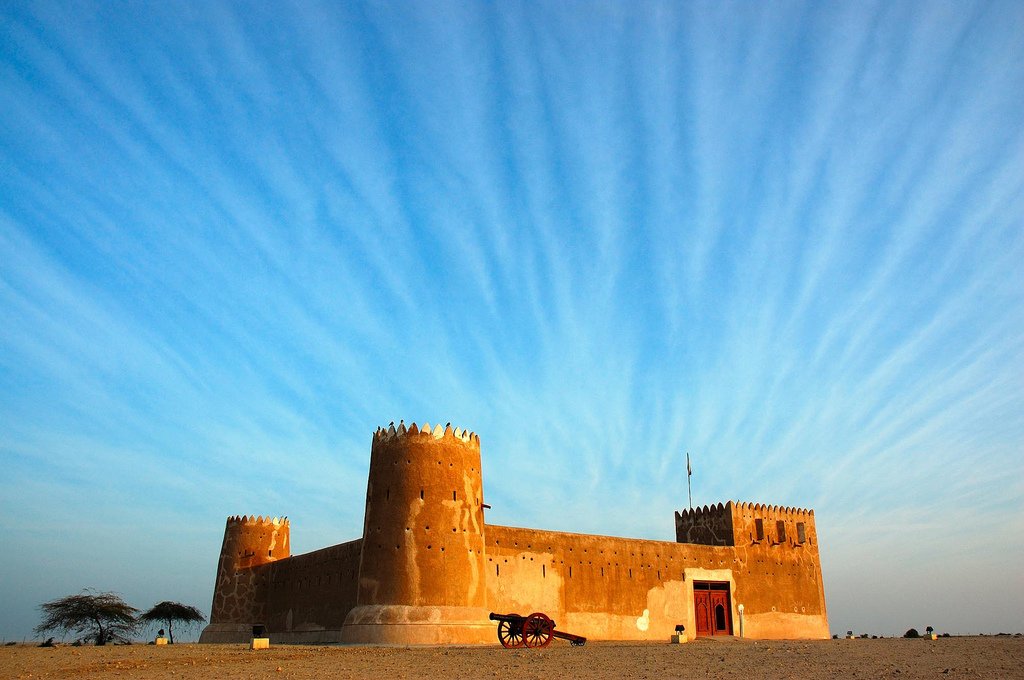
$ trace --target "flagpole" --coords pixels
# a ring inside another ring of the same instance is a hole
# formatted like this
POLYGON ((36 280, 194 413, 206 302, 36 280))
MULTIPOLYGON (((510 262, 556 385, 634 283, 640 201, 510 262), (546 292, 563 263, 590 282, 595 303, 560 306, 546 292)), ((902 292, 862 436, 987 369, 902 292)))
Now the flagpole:
POLYGON ((692 512, 693 507, 692 504, 692 496, 690 479, 692 475, 692 469, 691 467, 689 454, 688 451, 686 455, 687 459, 687 472, 688 492, 688 496, 689 508, 692 512))

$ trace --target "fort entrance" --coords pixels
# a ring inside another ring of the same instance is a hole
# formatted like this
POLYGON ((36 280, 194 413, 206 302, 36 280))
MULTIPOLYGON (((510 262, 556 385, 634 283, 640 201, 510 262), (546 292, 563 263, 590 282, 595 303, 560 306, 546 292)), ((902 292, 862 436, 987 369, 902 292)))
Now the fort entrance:
POLYGON ((698 636, 732 635, 729 595, 729 582, 694 581, 694 610, 696 622, 696 632, 698 636))

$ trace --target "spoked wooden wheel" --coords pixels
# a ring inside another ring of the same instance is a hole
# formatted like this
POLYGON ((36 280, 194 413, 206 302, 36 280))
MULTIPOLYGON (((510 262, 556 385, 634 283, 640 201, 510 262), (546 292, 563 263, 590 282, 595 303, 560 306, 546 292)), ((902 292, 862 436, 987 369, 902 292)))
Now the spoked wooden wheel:
POLYGON ((552 637, 552 632, 554 627, 550 618, 543 613, 535 612, 527 617, 523 623, 522 632, 523 644, 528 648, 543 648, 550 644, 552 637))
MULTIPOLYGON (((523 620, 519 619, 515 621, 499 620, 497 631, 499 640, 503 647, 508 648, 520 648, 524 646, 523 625, 523 620)), ((518 617, 517 613, 509 616, 518 617)))

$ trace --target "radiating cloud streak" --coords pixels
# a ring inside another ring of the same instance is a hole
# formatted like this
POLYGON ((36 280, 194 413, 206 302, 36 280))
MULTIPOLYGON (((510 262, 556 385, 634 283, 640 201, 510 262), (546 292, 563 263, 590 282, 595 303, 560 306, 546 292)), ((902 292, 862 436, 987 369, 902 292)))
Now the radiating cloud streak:
POLYGON ((372 4, 272 6, 5 6, 0 12, 0 458, 5 471, 0 518, 16 557, 4 566, 0 636, 19 637, 32 627, 36 603, 87 586, 120 589, 138 606, 170 597, 206 606, 225 514, 289 514, 299 552, 346 540, 360 532, 370 432, 391 420, 450 422, 481 433, 491 522, 672 539, 672 511, 686 504, 685 452, 694 456, 696 502, 742 499, 816 508, 832 628, 895 633, 916 624, 964 632, 1013 627, 1024 586, 1005 566, 1024 557, 1005 537, 1023 534, 1024 165, 1022 9, 1011 2, 949 5, 539 4, 449 2, 423 7, 372 4), (159 592, 137 574, 166 573, 172 564, 183 574, 159 592), (988 588, 959 586, 978 572, 993 574, 988 588), (906 620, 892 622, 887 602, 899 602, 906 620))

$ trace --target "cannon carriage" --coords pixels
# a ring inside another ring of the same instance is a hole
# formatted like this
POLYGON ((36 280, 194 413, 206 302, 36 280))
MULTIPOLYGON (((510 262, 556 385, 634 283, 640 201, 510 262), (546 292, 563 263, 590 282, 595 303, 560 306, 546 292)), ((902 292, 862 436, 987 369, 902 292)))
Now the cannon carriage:
POLYGON ((573 646, 582 646, 587 642, 585 637, 557 630, 555 621, 542 612, 535 612, 525 617, 515 613, 507 614, 500 614, 491 612, 489 616, 490 620, 498 621, 497 633, 499 641, 504 648, 542 648, 548 646, 553 638, 565 639, 573 646))

